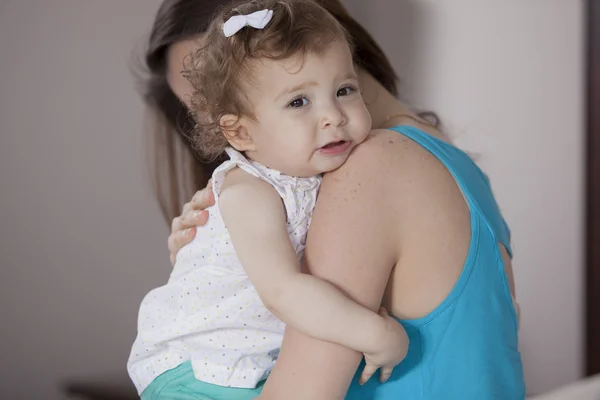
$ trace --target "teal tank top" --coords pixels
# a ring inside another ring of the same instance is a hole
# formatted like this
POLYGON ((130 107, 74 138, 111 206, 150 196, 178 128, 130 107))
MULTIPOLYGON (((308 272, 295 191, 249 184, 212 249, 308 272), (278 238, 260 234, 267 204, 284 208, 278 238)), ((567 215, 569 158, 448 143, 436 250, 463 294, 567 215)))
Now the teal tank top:
POLYGON ((488 178, 464 152, 414 127, 399 126, 392 129, 419 144, 441 161, 453 176, 465 195, 470 210, 471 224, 471 243, 463 270, 453 289, 444 301, 427 316, 413 320, 398 320, 406 329, 410 339, 409 351, 406 358, 395 370, 388 382, 380 384, 375 376, 363 386, 358 385, 358 371, 345 400, 497 400, 525 399, 525 387, 521 357, 518 346, 518 323, 498 243, 502 244, 512 256, 509 230, 501 214, 492 192, 488 178))

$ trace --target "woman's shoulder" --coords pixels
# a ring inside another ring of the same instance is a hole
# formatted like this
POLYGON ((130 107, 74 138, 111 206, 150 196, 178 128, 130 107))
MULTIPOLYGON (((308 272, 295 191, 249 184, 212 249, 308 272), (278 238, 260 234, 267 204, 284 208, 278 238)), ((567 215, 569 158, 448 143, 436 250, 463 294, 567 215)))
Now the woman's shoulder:
MULTIPOLYGON (((355 148, 344 165, 330 175, 334 178, 347 180, 360 179, 380 177, 384 179, 372 179, 372 184, 399 185, 408 184, 415 185, 415 179, 425 183, 439 175, 440 171, 446 171, 438 159, 422 146, 411 139, 395 131, 387 129, 374 129, 365 141, 355 148)), ((444 138, 438 132, 437 137, 444 138)))
MULTIPOLYGON (((390 214, 392 210, 398 215, 415 214, 428 207, 431 198, 437 198, 444 203, 456 198, 462 201, 462 196, 458 193, 455 180, 447 169, 433 154, 411 139, 395 131, 384 129, 377 129, 361 144, 355 148, 344 165, 337 170, 326 175, 324 179, 321 194, 339 198, 351 196, 356 198, 356 193, 368 193, 364 198, 374 213, 390 214)), ((356 207, 365 207, 364 203, 356 207)))

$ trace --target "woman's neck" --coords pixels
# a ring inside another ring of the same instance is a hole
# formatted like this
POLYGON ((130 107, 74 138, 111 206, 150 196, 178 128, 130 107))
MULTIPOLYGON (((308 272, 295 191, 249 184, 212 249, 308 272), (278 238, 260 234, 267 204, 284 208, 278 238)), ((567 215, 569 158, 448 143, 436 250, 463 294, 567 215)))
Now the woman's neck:
POLYGON ((403 104, 384 87, 370 74, 363 70, 359 70, 358 74, 364 100, 368 110, 372 118, 372 125, 373 129, 388 128, 399 124, 396 122, 400 119, 404 120, 407 118, 412 119, 418 117, 410 109, 403 104))

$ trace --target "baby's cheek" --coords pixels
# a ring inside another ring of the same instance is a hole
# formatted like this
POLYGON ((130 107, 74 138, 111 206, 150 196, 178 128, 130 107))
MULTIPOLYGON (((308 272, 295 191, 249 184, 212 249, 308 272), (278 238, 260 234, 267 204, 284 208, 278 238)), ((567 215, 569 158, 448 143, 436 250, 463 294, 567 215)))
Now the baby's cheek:
POLYGON ((372 125, 371 117, 363 101, 361 100, 354 103, 351 112, 352 112, 351 119, 353 119, 357 128, 362 132, 362 131, 371 129, 371 123, 372 125))
POLYGON ((355 136, 356 134, 355 140, 360 143, 360 142, 364 141, 371 131, 372 129, 372 124, 370 114, 367 113, 362 119, 361 119, 359 124, 357 124, 356 131, 355 136))

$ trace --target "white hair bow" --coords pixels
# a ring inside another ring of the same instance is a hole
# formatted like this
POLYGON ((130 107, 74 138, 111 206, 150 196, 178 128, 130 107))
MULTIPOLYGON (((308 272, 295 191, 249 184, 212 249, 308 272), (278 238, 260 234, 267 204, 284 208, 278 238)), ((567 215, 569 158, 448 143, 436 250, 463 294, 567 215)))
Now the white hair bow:
POLYGON ((235 34, 243 28, 247 26, 250 26, 257 29, 264 29, 271 20, 273 15, 273 10, 264 9, 247 15, 236 15, 229 18, 223 25, 224 36, 229 37, 235 34))

